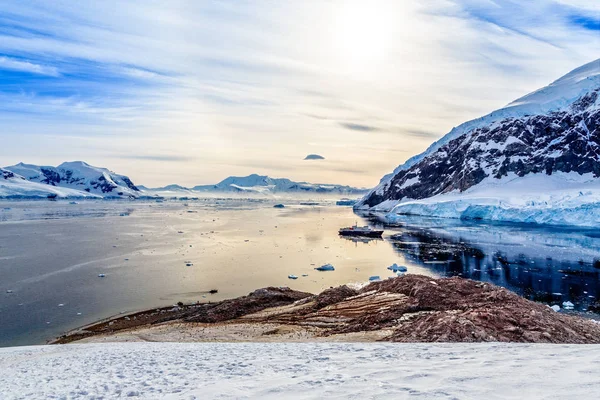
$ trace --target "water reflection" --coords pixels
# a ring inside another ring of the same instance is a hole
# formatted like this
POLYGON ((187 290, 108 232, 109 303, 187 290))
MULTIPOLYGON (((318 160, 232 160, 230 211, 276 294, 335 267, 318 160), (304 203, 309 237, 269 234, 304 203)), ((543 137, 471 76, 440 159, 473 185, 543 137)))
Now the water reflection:
MULTIPOLYGON (((427 268, 442 276, 459 276, 493 283, 507 288, 531 300, 560 305, 565 301, 571 301, 577 310, 584 311, 588 310, 599 311, 600 285, 600 231, 563 229, 517 225, 495 225, 446 220, 420 219, 407 217, 386 228, 387 239, 398 253, 406 259, 407 263, 427 268)), ((374 219, 375 224, 381 224, 381 219, 374 219)))
POLYGON ((339 235, 339 237, 343 239, 354 243, 358 246, 359 243, 366 244, 371 243, 384 242, 383 238, 378 238, 360 237, 356 237, 339 235))

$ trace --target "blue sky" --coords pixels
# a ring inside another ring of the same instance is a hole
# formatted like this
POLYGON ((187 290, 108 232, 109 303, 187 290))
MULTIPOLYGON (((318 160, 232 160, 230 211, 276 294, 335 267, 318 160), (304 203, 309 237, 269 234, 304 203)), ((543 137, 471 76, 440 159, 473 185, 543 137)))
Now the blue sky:
POLYGON ((492 1, 471 0, 389 1, 148 1, 6 1, 0 14, 0 164, 8 165, 21 161, 39 164, 57 164, 66 160, 82 160, 130 175, 134 181, 148 185, 213 183, 229 175, 243 175, 255 172, 300 180, 372 186, 383 175, 462 122, 486 114, 592 60, 600 55, 600 3, 594 0, 492 1), (325 161, 302 161, 310 152, 324 155, 325 161))

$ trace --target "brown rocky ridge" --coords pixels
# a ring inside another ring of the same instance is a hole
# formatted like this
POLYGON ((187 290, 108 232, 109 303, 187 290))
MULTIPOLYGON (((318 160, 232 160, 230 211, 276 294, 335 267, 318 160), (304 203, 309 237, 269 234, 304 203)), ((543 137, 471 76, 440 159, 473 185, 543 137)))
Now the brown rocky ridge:
POLYGON ((600 324, 580 317, 555 312, 546 305, 527 300, 503 288, 487 283, 460 278, 434 278, 412 274, 371 283, 361 288, 342 286, 329 289, 317 295, 281 288, 272 287, 260 289, 240 298, 213 303, 197 304, 147 311, 104 321, 81 328, 56 339, 53 343, 67 343, 83 339, 90 341, 156 340, 161 341, 376 341, 411 342, 531 342, 558 343, 600 343, 600 324))

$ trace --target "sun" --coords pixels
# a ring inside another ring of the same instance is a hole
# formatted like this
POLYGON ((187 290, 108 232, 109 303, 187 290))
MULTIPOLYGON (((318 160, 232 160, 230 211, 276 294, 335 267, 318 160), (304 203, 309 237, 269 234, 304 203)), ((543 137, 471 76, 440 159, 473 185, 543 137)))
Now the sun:
POLYGON ((337 10, 332 25, 333 44, 340 61, 346 70, 354 75, 369 74, 377 70, 378 66, 385 62, 394 42, 394 18, 397 11, 394 6, 394 2, 388 1, 356 1, 343 1, 337 10))

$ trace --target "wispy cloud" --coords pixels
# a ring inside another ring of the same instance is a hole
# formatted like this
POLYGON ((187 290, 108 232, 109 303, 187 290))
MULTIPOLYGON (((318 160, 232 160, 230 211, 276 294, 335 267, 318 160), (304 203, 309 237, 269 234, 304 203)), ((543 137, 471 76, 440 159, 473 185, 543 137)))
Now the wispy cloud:
POLYGON ((207 182, 251 168, 279 177, 283 171, 298 180, 323 181, 322 177, 341 183, 367 186, 461 122, 480 116, 550 82, 594 57, 600 47, 597 2, 584 0, 541 0, 533 2, 508 0, 417 0, 360 2, 348 0, 281 2, 274 6, 272 1, 235 2, 228 0, 213 2, 84 1, 75 8, 64 2, 6 0, 0 18, 0 136, 5 145, 0 151, 5 162, 31 161, 56 163, 56 157, 81 158, 85 155, 109 167, 133 169, 122 171, 154 186, 178 181, 183 168, 191 175, 187 184, 207 182), (319 162, 319 168, 300 168, 299 159, 312 152, 327 154, 327 162, 319 162), (36 145, 27 146, 23 138, 36 134, 36 145), (361 169, 336 160, 360 160, 361 169), (105 148, 118 148, 125 156, 107 152, 105 148), (160 174, 154 173, 156 164, 161 162, 160 174))
POLYGON ((59 72, 57 68, 50 66, 46 66, 23 60, 1 56, 0 57, 0 70, 3 69, 26 72, 36 74, 58 77, 59 76, 59 72))
POLYGON ((162 155, 132 154, 128 154, 124 155, 120 154, 111 154, 110 157, 127 159, 138 160, 144 160, 164 162, 173 162, 192 161, 193 157, 184 156, 176 155, 162 155))
POLYGON ((363 132, 377 131, 379 128, 372 126, 362 124, 346 122, 341 122, 340 125, 344 128, 351 130, 363 132))

